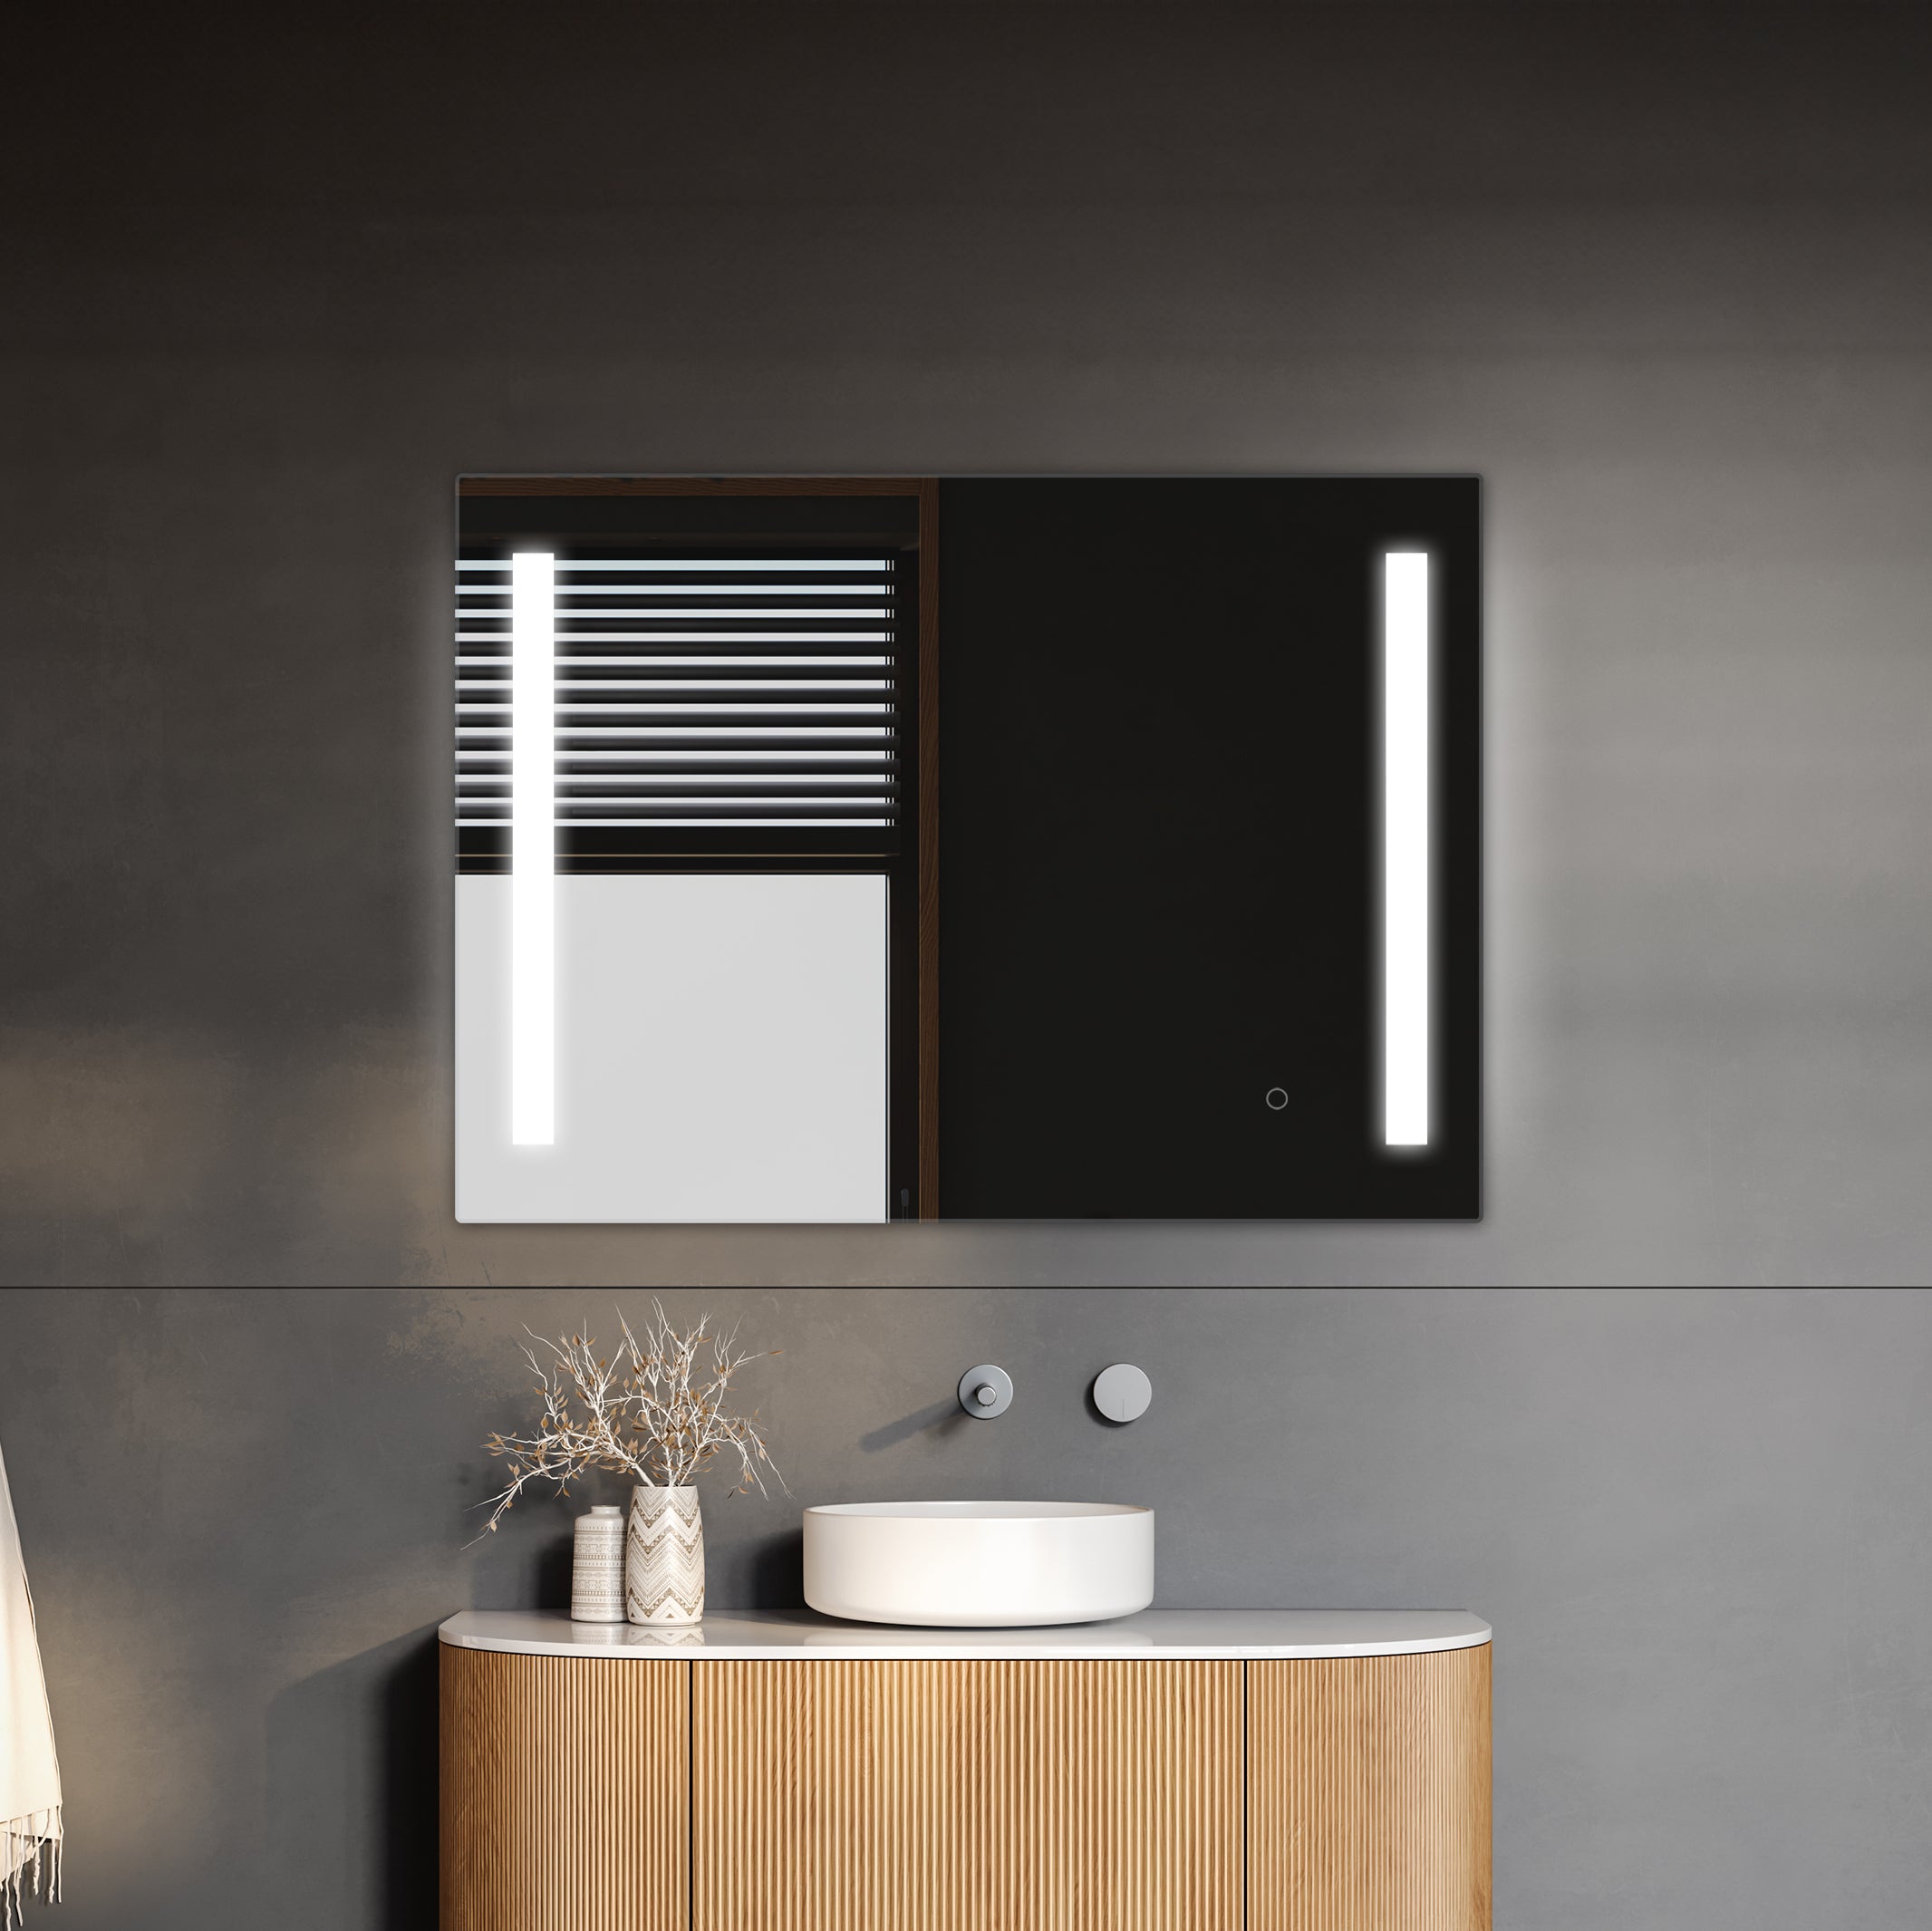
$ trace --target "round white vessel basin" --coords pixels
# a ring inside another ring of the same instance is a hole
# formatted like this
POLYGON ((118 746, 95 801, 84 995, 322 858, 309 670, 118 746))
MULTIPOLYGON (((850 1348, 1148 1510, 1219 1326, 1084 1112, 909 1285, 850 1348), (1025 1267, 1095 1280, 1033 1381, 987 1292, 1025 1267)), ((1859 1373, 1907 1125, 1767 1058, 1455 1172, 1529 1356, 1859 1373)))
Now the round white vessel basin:
POLYGON ((988 1501, 862 1503, 811 1507, 803 1511, 804 1592, 808 1605, 824 1614, 859 1621, 936 1627, 1016 1627, 1095 1621, 1134 1614, 1153 1600, 1154 1511, 1134 1505, 988 1501))

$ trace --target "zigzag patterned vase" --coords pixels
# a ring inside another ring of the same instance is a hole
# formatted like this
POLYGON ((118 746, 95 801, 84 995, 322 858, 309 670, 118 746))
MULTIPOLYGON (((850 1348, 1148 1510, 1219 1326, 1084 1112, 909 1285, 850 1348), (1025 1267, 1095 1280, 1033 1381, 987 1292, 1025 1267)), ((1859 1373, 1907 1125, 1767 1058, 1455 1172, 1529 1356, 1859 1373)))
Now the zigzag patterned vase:
POLYGON ((625 1542, 624 1585, 626 1619, 632 1624, 685 1625, 700 1622, 703 1614, 705 1571, 701 1514, 696 1488, 637 1486, 632 1492, 625 1542))

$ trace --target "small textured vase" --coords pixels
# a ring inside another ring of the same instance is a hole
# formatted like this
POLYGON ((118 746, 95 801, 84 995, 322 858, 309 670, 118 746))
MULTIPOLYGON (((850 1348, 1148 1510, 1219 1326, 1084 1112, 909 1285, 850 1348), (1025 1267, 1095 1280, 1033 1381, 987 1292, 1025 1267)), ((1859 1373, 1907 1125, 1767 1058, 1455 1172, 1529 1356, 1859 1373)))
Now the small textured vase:
POLYGON ((616 1506, 597 1506, 576 1519, 575 1526, 572 1579, 571 1617, 575 1622, 623 1623, 626 1619, 624 1591, 625 1528, 623 1515, 616 1506))
POLYGON ((632 1624, 685 1625, 700 1622, 703 1613, 705 1578, 701 1515, 696 1488, 641 1486, 633 1488, 625 1544, 624 1588, 626 1618, 632 1624))

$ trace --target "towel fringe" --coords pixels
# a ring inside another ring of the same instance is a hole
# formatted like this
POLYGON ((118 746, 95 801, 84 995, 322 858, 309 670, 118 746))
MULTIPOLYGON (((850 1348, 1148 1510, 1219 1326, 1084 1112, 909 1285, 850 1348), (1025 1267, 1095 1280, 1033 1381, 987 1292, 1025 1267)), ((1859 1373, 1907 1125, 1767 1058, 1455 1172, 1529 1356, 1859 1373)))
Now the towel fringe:
POLYGON ((0 1927, 24 1925, 23 1899, 35 1897, 44 1903, 61 1901, 63 1828, 62 1810, 59 1805, 0 1822, 0 1927))

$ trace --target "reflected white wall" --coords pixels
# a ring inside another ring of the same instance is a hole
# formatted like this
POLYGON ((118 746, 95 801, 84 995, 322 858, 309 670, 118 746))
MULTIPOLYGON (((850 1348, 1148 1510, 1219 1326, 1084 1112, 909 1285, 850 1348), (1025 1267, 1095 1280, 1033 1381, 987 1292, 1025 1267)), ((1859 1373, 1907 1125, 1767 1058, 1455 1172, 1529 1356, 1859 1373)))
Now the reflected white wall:
POLYGON ((555 880, 555 1140, 549 1145, 513 1144, 511 1091, 512 879, 460 875, 456 882, 456 1218, 460 1221, 881 1221, 887 1212, 887 881, 880 875, 562 875, 555 880))

